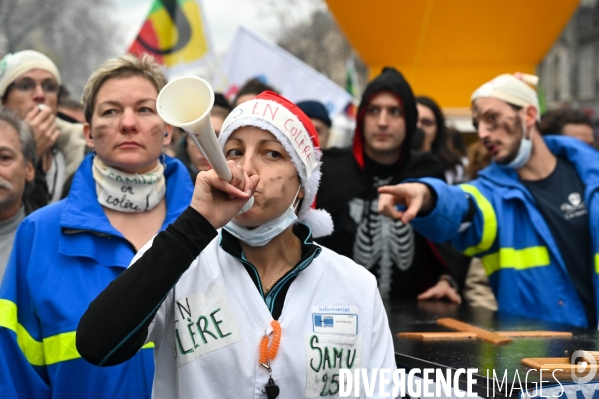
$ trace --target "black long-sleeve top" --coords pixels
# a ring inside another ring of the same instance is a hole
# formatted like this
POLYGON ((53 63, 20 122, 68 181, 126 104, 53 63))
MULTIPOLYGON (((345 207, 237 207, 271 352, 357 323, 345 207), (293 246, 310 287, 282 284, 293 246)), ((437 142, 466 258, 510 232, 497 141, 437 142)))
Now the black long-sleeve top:
MULTIPOLYGON (((143 345, 147 337, 149 326, 161 305, 178 280, 215 236, 217 232, 207 220, 190 206, 174 223, 154 238, 152 246, 130 267, 115 280, 92 302, 80 321, 77 331, 76 342, 77 348, 82 357, 91 363, 100 366, 109 366, 119 364, 133 357, 143 345)), ((281 314, 288 289, 298 275, 320 253, 321 248, 313 243, 310 228, 301 224, 296 224, 293 228, 293 232, 301 241, 301 256, 299 262, 276 283, 268 294, 263 293, 262 285, 254 266, 246 260, 243 265, 260 293, 265 299, 274 292, 279 293, 270 302, 269 310, 274 319, 278 319, 281 314)), ((226 231, 222 231, 223 237, 220 243, 223 250, 238 259, 244 258, 239 241, 226 231)))
POLYGON ((95 365, 108 366, 119 364, 135 355, 145 342, 150 324, 163 301, 182 275, 202 251, 218 233, 213 226, 199 213, 189 206, 176 221, 154 238, 152 246, 130 267, 117 278, 92 302, 80 321, 77 329, 76 340, 77 350, 83 358, 95 365))

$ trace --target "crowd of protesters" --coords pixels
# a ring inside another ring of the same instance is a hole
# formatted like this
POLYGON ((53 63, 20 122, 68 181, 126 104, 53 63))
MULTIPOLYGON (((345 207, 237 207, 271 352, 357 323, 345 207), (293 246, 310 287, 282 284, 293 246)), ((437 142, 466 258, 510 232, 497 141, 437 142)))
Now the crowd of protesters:
POLYGON ((91 74, 80 102, 70 97, 55 62, 40 52, 27 50, 4 56, 0 65, 0 398, 113 398, 186 397, 192 388, 218 398, 218 387, 234 376, 225 369, 232 366, 244 388, 228 387, 222 397, 245 396, 274 388, 275 375, 298 392, 283 397, 303 397, 317 388, 308 382, 300 389, 294 378, 323 378, 294 357, 304 350, 302 338, 286 331, 285 320, 310 311, 285 302, 306 300, 312 294, 322 302, 302 305, 363 305, 355 328, 365 334, 360 344, 362 367, 389 367, 391 343, 382 301, 415 300, 445 300, 583 327, 597 328, 599 304, 599 219, 593 217, 599 210, 596 140, 591 119, 579 110, 564 108, 541 114, 533 76, 518 73, 501 75, 481 85, 471 96, 473 123, 479 139, 465 149, 461 133, 447 125, 441 107, 429 96, 416 96, 400 71, 387 66, 365 88, 358 109, 352 147, 338 148, 327 145, 334 125, 325 105, 312 97, 293 104, 259 79, 251 79, 229 100, 217 92, 209 117, 235 177, 228 184, 218 179, 204 155, 185 131, 162 122, 155 105, 158 94, 168 81, 152 58, 127 55, 104 63, 91 74), (240 338, 264 333, 239 334, 256 320, 282 320, 266 334, 281 332, 296 349, 281 349, 291 371, 250 363, 240 338), (285 124, 263 118, 238 117, 243 111, 276 105, 311 138, 302 150, 287 136, 285 124), (184 312, 192 313, 189 302, 215 305, 210 332, 207 317, 186 321, 184 312), (254 213, 236 215, 249 194, 255 194, 254 213), (179 317, 191 336, 186 340, 170 325, 179 317), (186 363, 203 356, 206 364, 185 370, 186 363), (343 293, 331 293, 321 286, 327 280, 343 293), (212 290, 215 299, 196 297, 201 290, 212 290), (203 372, 202 383, 195 381, 192 372, 203 372), (252 302, 257 291, 264 310, 252 302), (207 352, 195 351, 203 340, 207 352), (205 279, 200 289, 193 277, 205 279), (218 365, 217 348, 225 359, 218 365), (243 272, 229 270, 235 262, 243 272), (211 347, 204 334, 216 339, 211 347))

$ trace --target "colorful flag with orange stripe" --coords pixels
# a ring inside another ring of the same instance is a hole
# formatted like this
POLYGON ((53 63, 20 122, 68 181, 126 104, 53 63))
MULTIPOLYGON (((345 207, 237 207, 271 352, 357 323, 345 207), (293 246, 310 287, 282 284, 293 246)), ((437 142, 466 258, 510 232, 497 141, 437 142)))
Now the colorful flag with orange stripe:
POLYGON ((134 42, 130 47, 128 51, 134 54, 139 55, 146 53, 153 55, 157 61, 166 67, 167 72, 180 71, 205 65, 213 59, 207 27, 204 21, 200 0, 155 0, 151 8, 147 18, 134 42))

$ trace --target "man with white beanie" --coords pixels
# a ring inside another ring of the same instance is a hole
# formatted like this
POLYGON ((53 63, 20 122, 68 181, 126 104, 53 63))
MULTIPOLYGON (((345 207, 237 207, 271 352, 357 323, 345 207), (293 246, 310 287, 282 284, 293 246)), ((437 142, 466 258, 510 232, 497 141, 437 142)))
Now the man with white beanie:
POLYGON ((568 137, 540 137, 538 126, 540 114, 535 89, 536 77, 519 73, 501 75, 481 86, 472 96, 473 123, 482 142, 493 158, 493 163, 482 171, 477 179, 463 185, 451 187, 436 179, 424 179, 380 188, 379 210, 388 216, 410 222, 420 233, 437 242, 451 241, 456 248, 468 255, 481 258, 501 311, 573 325, 596 328, 599 297, 599 217, 599 168, 596 151, 578 140, 568 137))
POLYGON ((17 112, 31 128, 33 132, 39 161, 36 170, 35 186, 30 198, 38 207, 59 200, 62 194, 64 182, 74 173, 83 159, 85 147, 81 124, 72 124, 57 118, 61 79, 58 69, 52 60, 42 53, 30 49, 6 55, 0 62, 0 96, 2 105, 17 112))

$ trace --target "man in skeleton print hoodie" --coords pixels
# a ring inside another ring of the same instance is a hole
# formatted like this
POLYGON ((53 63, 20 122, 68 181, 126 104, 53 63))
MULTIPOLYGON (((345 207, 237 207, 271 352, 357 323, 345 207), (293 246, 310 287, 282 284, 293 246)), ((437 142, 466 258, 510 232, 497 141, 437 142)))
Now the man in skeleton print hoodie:
POLYGON ((407 178, 428 177, 444 178, 443 166, 429 153, 411 152, 411 141, 416 131, 417 111, 412 90, 400 72, 388 67, 366 87, 358 110, 356 131, 352 150, 331 149, 323 155, 322 181, 317 198, 317 207, 325 209, 332 215, 335 229, 333 235, 319 239, 319 243, 341 254, 349 257, 369 270, 377 277, 381 297, 418 297, 422 299, 447 298, 455 302, 461 301, 453 275, 449 268, 463 269, 464 259, 445 246, 434 245, 409 226, 381 215, 377 212, 378 200, 377 188, 383 185, 395 184, 407 178))

